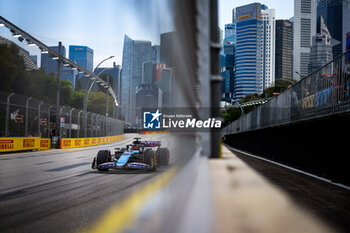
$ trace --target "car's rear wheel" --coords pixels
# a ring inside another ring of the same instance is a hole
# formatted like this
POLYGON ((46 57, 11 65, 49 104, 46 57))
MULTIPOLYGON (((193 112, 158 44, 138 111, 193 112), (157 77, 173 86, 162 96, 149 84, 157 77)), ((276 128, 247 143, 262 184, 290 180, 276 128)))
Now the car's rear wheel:
POLYGON ((148 164, 151 167, 147 170, 152 171, 156 171, 156 161, 155 154, 153 150, 147 150, 146 152, 145 150, 144 157, 144 163, 148 164))
POLYGON ((110 156, 111 154, 109 150, 100 150, 97 155, 96 160, 96 166, 99 171, 108 171, 108 168, 99 168, 98 166, 101 164, 108 162, 110 162, 111 156, 110 156))
POLYGON ((169 164, 170 157, 170 153, 168 148, 159 148, 158 151, 158 162, 160 166, 168 166, 169 164))

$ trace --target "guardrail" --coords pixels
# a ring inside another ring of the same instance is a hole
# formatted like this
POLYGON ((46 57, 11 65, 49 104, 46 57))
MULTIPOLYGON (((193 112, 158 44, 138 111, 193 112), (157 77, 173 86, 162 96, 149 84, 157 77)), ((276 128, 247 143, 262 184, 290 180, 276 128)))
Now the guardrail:
POLYGON ((250 112, 244 117, 233 122, 222 130, 222 135, 232 134, 281 125, 331 115, 337 113, 341 113, 350 109, 350 50, 304 78, 277 96, 271 99, 266 103, 258 107, 254 110, 250 112))

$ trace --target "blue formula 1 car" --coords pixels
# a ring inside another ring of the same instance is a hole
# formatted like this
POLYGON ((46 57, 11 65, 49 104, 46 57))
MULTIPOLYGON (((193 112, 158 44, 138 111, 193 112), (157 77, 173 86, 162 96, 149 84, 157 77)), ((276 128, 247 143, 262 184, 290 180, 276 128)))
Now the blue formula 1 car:
POLYGON ((165 166, 169 165, 169 161, 170 155, 168 148, 161 148, 160 149, 161 145, 160 141, 140 141, 141 138, 134 138, 135 141, 128 145, 124 148, 116 148, 115 153, 112 155, 110 150, 100 150, 94 158, 92 164, 92 168, 101 171, 107 171, 110 169, 144 169, 150 171, 156 171, 157 167, 161 166, 165 166))

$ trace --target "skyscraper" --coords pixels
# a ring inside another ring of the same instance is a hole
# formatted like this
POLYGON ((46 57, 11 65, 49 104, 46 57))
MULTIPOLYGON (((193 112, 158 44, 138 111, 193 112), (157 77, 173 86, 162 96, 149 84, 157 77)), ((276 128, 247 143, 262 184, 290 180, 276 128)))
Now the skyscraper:
MULTIPOLYGON (((93 50, 87 46, 71 45, 69 47, 69 59, 91 72, 93 72, 93 50)), ((78 74, 78 79, 81 84, 83 90, 84 89, 88 89, 88 79, 83 75, 85 74, 78 74)))
POLYGON ((152 48, 152 61, 153 63, 157 63, 160 62, 160 46, 158 45, 153 45, 152 48))
POLYGON ((268 9, 266 5, 261 5, 262 9, 261 11, 262 23, 262 67, 261 65, 262 73, 262 82, 263 80, 262 86, 263 90, 270 87, 274 84, 275 80, 275 31, 276 27, 275 22, 275 9, 268 9))
POLYGON ((150 41, 143 41, 133 40, 125 34, 124 39, 122 66, 123 70, 122 74, 121 83, 121 92, 122 94, 121 99, 122 109, 125 119, 126 123, 133 125, 137 124, 140 116, 136 116, 136 88, 141 84, 142 80, 142 68, 144 63, 151 61, 152 57, 152 49, 150 41))
POLYGON ((238 100, 246 95, 258 93, 262 93, 263 90, 262 85, 262 40, 263 32, 261 14, 261 3, 254 3, 236 8, 236 40, 235 65, 235 77, 234 88, 235 100, 238 100))
POLYGON ((349 2, 342 0, 318 0, 317 7, 317 17, 322 16, 325 24, 327 27, 331 37, 332 37, 333 49, 332 47, 333 59, 345 52, 346 40, 346 33, 350 32, 350 6, 349 2))
POLYGON ((168 32, 160 35, 160 62, 166 64, 166 67, 172 67, 173 65, 173 53, 175 36, 175 32, 168 32))
POLYGON ((90 48, 86 46, 70 45, 69 48, 69 59, 73 61, 84 68, 91 72, 93 71, 93 50, 90 48))
POLYGON ((223 43, 223 49, 224 47, 223 55, 221 55, 222 77, 223 77, 222 86, 221 91, 222 89, 222 100, 227 102, 231 102, 231 99, 234 99, 234 77, 235 79, 234 72, 235 49, 236 47, 236 25, 233 23, 229 24, 225 24, 225 37, 223 43))
POLYGON ((343 0, 318 0, 317 7, 317 20, 321 15, 322 17, 324 22, 327 27, 331 37, 336 40, 340 42, 340 43, 334 46, 333 46, 332 50, 333 56, 334 58, 338 56, 342 53, 342 39, 343 33, 342 35, 343 13, 342 9, 343 7, 343 0))
POLYGON ((322 16, 319 16, 317 20, 317 33, 314 37, 313 35, 313 40, 311 49, 310 58, 309 73, 310 73, 316 70, 329 62, 333 59, 332 46, 332 39, 327 27, 324 23, 323 18, 322 16))
MULTIPOLYGON (((44 69, 47 74, 53 73, 52 74, 56 75, 57 73, 58 67, 57 69, 58 64, 57 60, 52 60, 54 59, 50 58, 48 53, 42 53, 41 56, 41 68, 44 69)), ((62 46, 61 51, 61 55, 64 57, 66 57, 66 50, 64 46, 62 46)), ((57 54, 59 49, 58 46, 52 46, 48 48, 50 48, 56 52, 57 54)), ((61 65, 61 70, 63 66, 64 65, 61 65)))
POLYGON ((301 76, 307 76, 308 74, 309 59, 310 53, 310 47, 312 42, 312 38, 316 33, 316 0, 294 0, 294 26, 293 51, 293 79, 300 80, 301 76))
POLYGON ((293 63, 293 23, 288 20, 276 20, 276 38, 275 61, 275 80, 282 79, 293 79, 293 71, 292 67, 293 63))

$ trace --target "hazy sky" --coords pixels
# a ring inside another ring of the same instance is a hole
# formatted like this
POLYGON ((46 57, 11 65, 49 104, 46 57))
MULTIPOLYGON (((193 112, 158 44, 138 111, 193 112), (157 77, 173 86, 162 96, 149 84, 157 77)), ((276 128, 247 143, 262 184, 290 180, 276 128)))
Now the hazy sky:
MULTIPOLYGON (((155 44, 159 44, 159 34, 165 32, 172 30, 172 11, 168 5, 166 0, 0 0, 0 15, 35 37, 49 46, 56 46, 60 40, 66 48, 67 54, 69 45, 83 45, 88 46, 94 50, 94 67, 103 59, 112 55, 116 55, 116 58, 105 63, 104 66, 111 66, 113 61, 120 65, 121 63, 124 33, 136 40, 148 40, 155 44)), ((241 0, 219 0, 219 26, 223 29, 225 23, 230 23, 232 20, 232 9, 239 6, 251 3, 257 1, 241 0)), ((289 18, 293 16, 294 1, 290 0, 267 0, 260 2, 271 8, 276 9, 276 18, 289 18)), ((25 42, 19 43, 17 39, 13 40, 32 53, 40 56, 40 51, 36 48, 26 46, 25 42)), ((0 26, 0 35, 8 38, 12 38, 8 29, 0 26)))
MULTIPOLYGON (((0 0, 0 15, 49 46, 56 46, 60 40, 66 48, 67 54, 69 45, 81 45, 88 46, 94 50, 94 67, 103 59, 112 55, 117 57, 103 64, 110 67, 114 61, 121 65, 121 61, 124 33, 133 39, 140 40, 148 40, 155 44, 159 44, 159 34, 165 32, 172 30, 171 19, 171 11, 164 0, 0 0)), ((40 56, 39 50, 26 46, 24 42, 19 44, 30 52, 40 56)), ((0 27, 0 35, 11 39, 11 35, 8 29, 0 27)))

